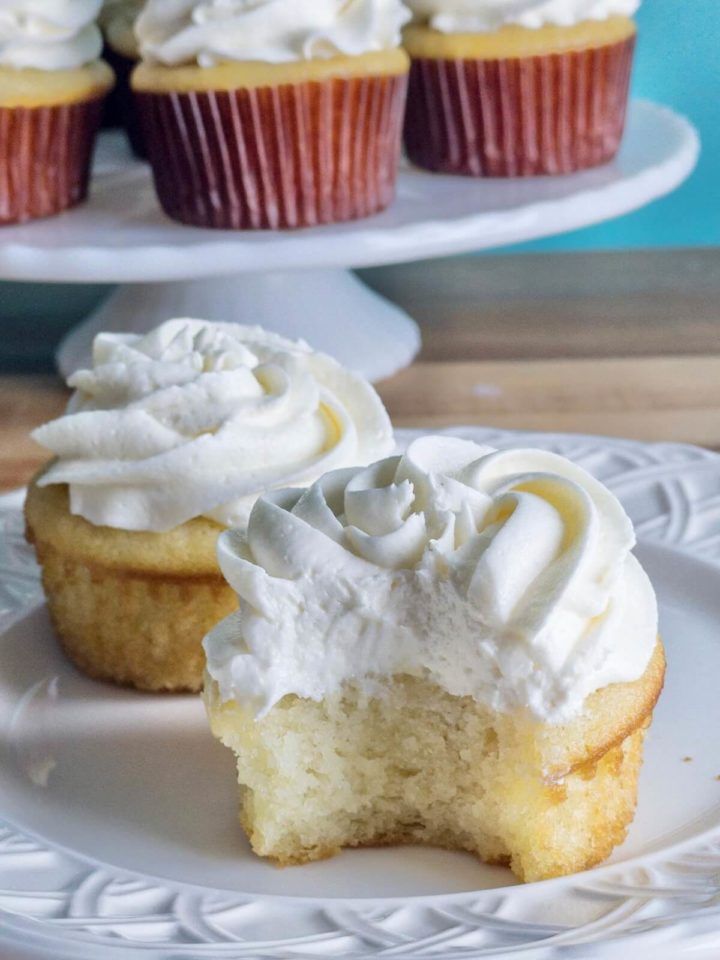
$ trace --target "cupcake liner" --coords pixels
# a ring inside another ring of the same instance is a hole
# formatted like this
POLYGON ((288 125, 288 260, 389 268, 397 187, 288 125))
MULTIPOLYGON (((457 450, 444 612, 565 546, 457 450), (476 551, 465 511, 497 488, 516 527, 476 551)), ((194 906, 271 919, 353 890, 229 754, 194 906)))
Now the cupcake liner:
POLYGON ((406 75, 346 78, 254 89, 180 93, 136 93, 136 101, 160 202, 167 215, 186 224, 226 229, 295 228, 365 217, 386 207, 393 199, 399 155, 407 80, 406 75))
POLYGON ((146 159, 147 155, 130 85, 130 76, 138 61, 125 56, 106 45, 102 56, 113 69, 116 79, 116 85, 107 98, 103 120, 103 126, 124 128, 134 154, 141 159, 146 159))
POLYGON ((623 136, 635 37, 620 42, 586 50, 526 58, 487 60, 414 59, 411 66, 404 138, 408 158, 417 165, 433 171, 473 176, 508 177, 568 173, 606 163, 615 156, 623 136))
POLYGON ((54 215, 82 201, 87 196, 91 161, 95 137, 102 116, 102 97, 91 100, 45 107, 0 107, 0 224, 9 224, 54 215))

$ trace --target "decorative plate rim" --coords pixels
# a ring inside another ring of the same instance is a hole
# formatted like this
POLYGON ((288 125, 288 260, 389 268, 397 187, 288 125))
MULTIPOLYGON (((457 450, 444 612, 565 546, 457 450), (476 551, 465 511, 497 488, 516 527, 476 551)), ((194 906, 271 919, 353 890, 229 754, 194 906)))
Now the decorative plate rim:
MULTIPOLYGON (((0 915, 5 925, 0 944, 29 946, 36 939, 37 956, 80 956, 96 956, 100 946, 108 957, 141 950, 148 959, 246 957, 263 960, 330 956, 353 960, 384 956, 466 958, 510 954, 541 960, 582 955, 577 951, 602 943, 604 955, 622 957, 630 941, 673 950, 720 946, 720 828, 713 827, 664 848, 573 875, 530 884, 448 894, 371 898, 328 898, 248 894, 142 874, 87 857, 0 819, 0 915), (590 920, 576 925, 539 923, 533 906, 558 899, 596 911, 590 920), (48 889, 23 888, 23 870, 15 886, 10 861, 43 863, 48 889), (269 924, 275 932, 274 938, 259 935, 269 924), (166 930, 163 940, 146 931, 166 930), (282 926, 276 921, 279 907, 284 911, 282 926), (134 913, 121 907, 132 900, 134 913)), ((720 454, 687 444, 655 443, 573 434, 515 432, 479 427, 453 427, 441 430, 397 430, 399 442, 428 433, 451 433, 502 447, 527 442, 558 450, 584 463, 616 489, 646 542, 669 551, 678 551, 720 569, 720 454), (633 514, 641 506, 655 510, 639 520, 633 514)), ((21 543, 22 527, 18 519, 24 491, 0 495, 0 631, 41 602, 32 559, 21 543), (15 592, 5 589, 8 574, 16 574, 15 592)))

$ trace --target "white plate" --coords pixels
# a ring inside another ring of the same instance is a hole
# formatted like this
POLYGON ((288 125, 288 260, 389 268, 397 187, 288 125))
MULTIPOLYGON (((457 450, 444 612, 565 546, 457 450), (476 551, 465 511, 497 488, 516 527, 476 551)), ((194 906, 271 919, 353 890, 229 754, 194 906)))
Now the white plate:
POLYGON ((0 233, 0 278, 71 282, 127 282, 183 280, 249 271, 378 265, 488 248, 578 228, 634 210, 676 188, 693 170, 699 151, 699 136, 687 120, 664 107, 641 101, 631 104, 626 134, 618 157, 608 165, 573 175, 511 179, 478 179, 430 174, 407 166, 400 174, 396 200, 388 210, 365 220, 296 231, 223 231, 193 228, 172 222, 160 212, 147 165, 131 160, 120 135, 104 135, 89 202, 58 217, 14 227, 4 227, 0 233))
MULTIPOLYGON (((606 865, 573 877, 520 886, 505 869, 484 867, 467 855, 411 848, 353 851, 323 863, 281 871, 252 856, 237 825, 233 759, 210 735, 197 697, 150 697, 92 682, 71 669, 56 647, 38 591, 35 568, 22 542, 18 496, 5 498, 0 556, 0 729, 3 733, 0 767, 0 920, 0 955, 36 957, 144 957, 156 959, 237 957, 443 957, 626 957, 630 942, 649 956, 698 956, 701 948, 720 952, 720 749, 720 696, 720 457, 697 448, 555 435, 533 435, 530 441, 574 457, 611 485, 622 498, 643 540, 638 552, 658 589, 669 674, 648 741, 637 815, 628 838, 606 865)), ((454 432, 502 447, 529 440, 519 435, 466 427, 454 432)))

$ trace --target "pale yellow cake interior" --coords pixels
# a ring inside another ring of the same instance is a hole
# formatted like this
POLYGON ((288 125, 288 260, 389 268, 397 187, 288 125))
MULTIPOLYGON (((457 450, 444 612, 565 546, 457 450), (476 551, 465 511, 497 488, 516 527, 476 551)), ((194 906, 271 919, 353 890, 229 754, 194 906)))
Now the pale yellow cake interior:
POLYGON ((623 839, 634 812, 643 738, 664 677, 664 655, 660 642, 642 679, 608 687, 588 698, 585 715, 567 724, 552 726, 521 716, 495 713, 468 697, 453 697, 431 681, 405 676, 394 677, 377 696, 365 696, 352 684, 320 703, 288 695, 259 720, 233 701, 222 703, 217 685, 206 675, 205 700, 213 733, 235 753, 241 792, 240 819, 255 852, 283 864, 300 863, 333 855, 343 847, 381 844, 418 843, 468 851, 489 862, 509 863, 516 875, 526 881, 574 872, 601 861, 623 839))

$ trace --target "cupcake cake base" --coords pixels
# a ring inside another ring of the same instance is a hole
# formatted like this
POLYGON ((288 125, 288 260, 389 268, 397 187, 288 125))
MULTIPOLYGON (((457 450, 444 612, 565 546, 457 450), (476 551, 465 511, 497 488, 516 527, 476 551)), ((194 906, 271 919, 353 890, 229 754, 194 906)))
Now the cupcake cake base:
POLYGON ((582 870, 603 860, 624 838, 635 809, 643 742, 664 677, 664 655, 660 642, 643 677, 635 682, 610 686, 590 696, 583 716, 556 727, 518 716, 493 713, 470 698, 452 696, 431 682, 405 676, 394 678, 383 692, 371 698, 350 684, 338 696, 318 702, 288 696, 257 721, 232 701, 222 703, 216 683, 206 676, 205 699, 213 734, 235 752, 241 791, 240 819, 255 852, 287 866, 335 855, 343 847, 388 844, 425 844, 471 852, 486 862, 508 864, 521 880, 532 881, 582 870))
POLYGON ((66 485, 39 487, 34 483, 29 487, 25 510, 27 538, 35 546, 50 615, 64 651, 82 672, 94 678, 149 691, 197 691, 201 688, 205 660, 201 644, 202 638, 217 622, 237 608, 237 596, 226 584, 215 561, 215 542, 221 528, 209 520, 195 519, 165 534, 134 532, 95 526, 70 512, 66 485))

